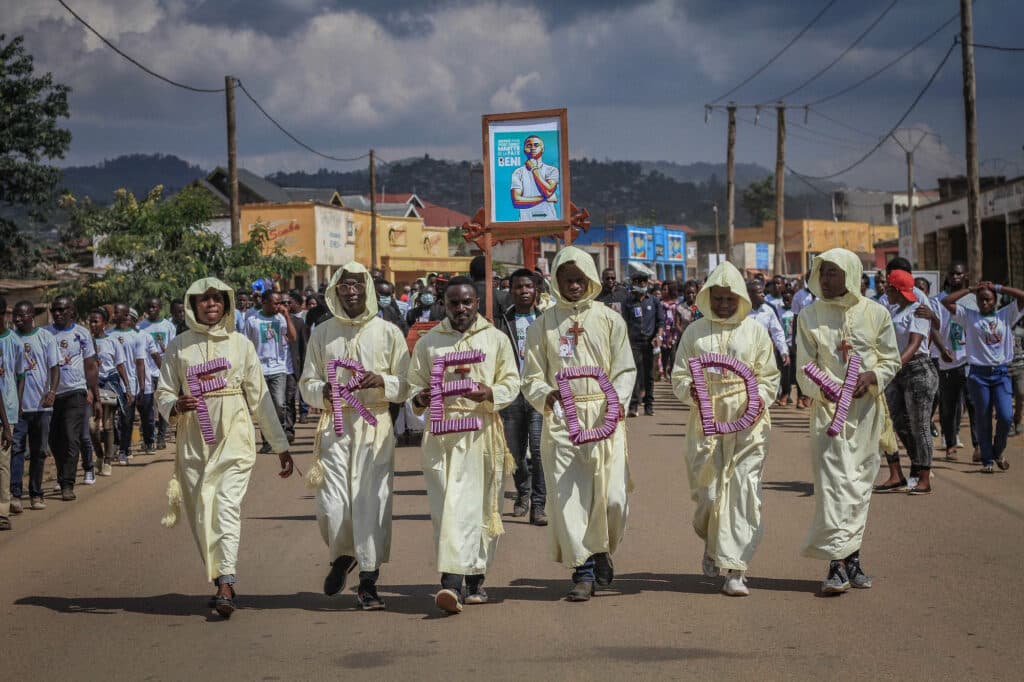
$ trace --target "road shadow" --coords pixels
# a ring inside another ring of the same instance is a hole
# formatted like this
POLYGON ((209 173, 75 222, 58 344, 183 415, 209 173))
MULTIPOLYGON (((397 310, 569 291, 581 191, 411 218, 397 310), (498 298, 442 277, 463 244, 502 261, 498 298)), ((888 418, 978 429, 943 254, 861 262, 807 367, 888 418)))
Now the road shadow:
POLYGON ((423 474, 422 470, 412 470, 398 471, 394 471, 394 476, 396 477, 419 476, 423 474))
POLYGON ((394 490, 392 495, 399 496, 427 496, 427 490, 417 490, 394 490))
MULTIPOLYGON (((617 575, 610 590, 595 592, 595 598, 613 594, 630 595, 646 592, 670 592, 694 594, 717 594, 721 588, 722 578, 709 578, 701 574, 671 574, 642 572, 617 575)), ((493 596, 504 599, 553 600, 561 599, 570 589, 570 580, 542 580, 525 578, 512 581, 509 588, 498 586, 488 588, 488 592, 493 596), (523 587, 535 588, 527 592, 518 591, 523 587), (506 595, 505 589, 516 591, 506 595)), ((747 577, 747 583, 751 589, 803 593, 816 593, 821 583, 814 581, 757 577, 747 577)))
POLYGON ((288 521, 316 521, 316 515, 284 515, 282 516, 256 516, 244 517, 248 520, 265 520, 288 521))
POLYGON ((771 481, 762 483, 763 488, 770 491, 798 493, 800 497, 809 497, 814 495, 814 486, 812 482, 802 481, 771 481))

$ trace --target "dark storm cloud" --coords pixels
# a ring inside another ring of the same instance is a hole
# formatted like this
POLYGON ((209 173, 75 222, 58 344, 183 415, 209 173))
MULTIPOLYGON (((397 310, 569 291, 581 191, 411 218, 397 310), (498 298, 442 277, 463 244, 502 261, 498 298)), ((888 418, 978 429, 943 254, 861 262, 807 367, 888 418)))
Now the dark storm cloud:
MULTIPOLYGON (((825 0, 648 1, 564 0, 557 2, 482 3, 465 0, 260 0, 68 0, 127 52, 174 78, 206 87, 222 85, 224 72, 235 74, 293 132, 317 147, 347 157, 374 145, 386 159, 425 152, 462 159, 479 156, 479 114, 492 111, 569 106, 574 153, 613 158, 722 161, 724 117, 716 113, 705 126, 702 107, 760 66, 825 5, 825 0)), ((143 74, 91 38, 54 3, 14 0, 7 31, 22 33, 39 64, 72 86, 73 162, 80 163, 135 151, 166 151, 208 164, 219 163, 223 141, 223 97, 181 92, 143 74)), ((937 65, 956 32, 955 25, 867 86, 820 108, 824 114, 845 120, 871 134, 865 136, 837 126, 811 112, 806 125, 831 137, 805 131, 802 112, 791 112, 791 164, 808 173, 824 173, 856 158, 893 124, 937 65)), ((892 0, 838 1, 784 57, 730 98, 742 102, 768 102, 807 78, 846 47, 892 0)), ((788 100, 795 105, 835 92, 891 60, 955 12, 955 2, 901 0, 862 44, 826 75, 788 100)), ((1019 57, 981 52, 977 54, 982 156, 1019 157, 1019 57)), ((922 154, 924 176, 955 171, 963 145, 958 52, 907 123, 930 127, 942 135, 942 143, 922 154)), ((239 95, 239 139, 245 163, 259 170, 318 167, 322 162, 289 142, 239 95)), ((1011 0, 986 0, 975 7, 976 41, 1015 44, 1024 8, 1011 0)), ((774 120, 765 114, 758 130, 741 121, 739 158, 772 165, 774 120)), ((887 150, 845 180, 899 184, 903 172, 887 150)))

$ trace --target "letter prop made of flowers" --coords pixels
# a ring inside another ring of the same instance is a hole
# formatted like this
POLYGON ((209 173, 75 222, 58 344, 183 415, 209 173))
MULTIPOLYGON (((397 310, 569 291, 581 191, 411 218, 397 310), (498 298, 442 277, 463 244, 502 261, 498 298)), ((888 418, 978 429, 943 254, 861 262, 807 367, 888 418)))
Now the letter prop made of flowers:
POLYGON ((577 445, 603 440, 611 436, 614 432, 622 413, 622 407, 614 388, 606 374, 601 368, 592 366, 576 366, 560 369, 555 376, 571 441, 577 445), (586 429, 581 428, 575 400, 570 388, 570 380, 589 378, 597 381, 607 400, 607 407, 603 423, 596 428, 586 429))
POLYGON ((479 384, 471 379, 464 379, 444 383, 444 374, 447 367, 479 363, 484 362, 485 354, 481 351, 476 349, 446 353, 435 358, 432 367, 430 387, 430 432, 436 435, 474 431, 482 428, 482 420, 478 417, 471 417, 452 419, 444 419, 444 398, 468 393, 478 389, 479 384))
POLYGON ((225 371, 232 367, 227 358, 216 358, 190 367, 186 371, 186 379, 190 394, 198 400, 195 410, 204 442, 209 445, 213 445, 216 441, 213 426, 210 418, 208 406, 204 395, 226 388, 227 382, 226 377, 203 378, 216 372, 225 371))
POLYGON ((831 437, 835 437, 842 431, 847 418, 855 387, 860 374, 861 360, 860 356, 856 354, 851 354, 844 382, 840 385, 830 379, 826 373, 812 362, 807 363, 802 369, 807 376, 821 389, 825 398, 836 403, 836 412, 826 433, 831 437))
POLYGON ((328 382, 331 388, 334 429, 336 435, 340 436, 344 434, 343 421, 343 408, 342 399, 346 402, 365 420, 372 426, 377 426, 377 419, 353 393, 358 387, 366 373, 362 364, 352 359, 336 359, 327 364, 328 382), (339 368, 349 370, 352 374, 348 382, 342 383, 337 378, 339 368))
POLYGON ((704 435, 711 436, 733 433, 748 429, 757 421, 763 408, 763 403, 759 394, 757 379, 751 368, 734 357, 719 353, 708 353, 688 360, 694 387, 697 394, 697 404, 704 435), (744 380, 747 397, 747 405, 744 413, 737 421, 721 423, 715 420, 713 403, 708 391, 707 380, 704 372, 705 368, 716 368, 728 370, 744 380))

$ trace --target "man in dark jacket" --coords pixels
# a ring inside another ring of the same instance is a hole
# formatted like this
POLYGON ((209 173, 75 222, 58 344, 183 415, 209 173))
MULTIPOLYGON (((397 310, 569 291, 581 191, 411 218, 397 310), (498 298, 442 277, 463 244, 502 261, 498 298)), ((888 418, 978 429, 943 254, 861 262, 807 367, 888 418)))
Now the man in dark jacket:
POLYGON ((381 281, 376 283, 376 289, 379 309, 378 316, 385 320, 397 326, 401 331, 403 336, 407 335, 408 329, 404 315, 401 312, 393 295, 393 285, 387 281, 381 281))
MULTIPOLYGON (((516 463, 514 478, 517 493, 513 509, 513 516, 522 517, 529 513, 532 525, 545 526, 548 522, 545 511, 546 490, 540 450, 540 443, 543 424, 543 415, 533 408, 520 393, 514 401, 500 412, 503 423, 507 445, 516 463), (530 457, 527 461, 527 447, 530 457)), ((526 269, 519 269, 511 275, 511 291, 512 303, 495 320, 495 326, 509 336, 514 350, 518 368, 522 372, 527 331, 540 314, 536 306, 538 291, 538 279, 534 273, 526 269)))
POLYGON ((631 276, 632 290, 627 300, 623 305, 622 313, 625 321, 637 371, 637 376, 628 414, 631 418, 637 416, 640 402, 642 397, 645 415, 654 416, 653 377, 653 342, 665 325, 664 313, 659 299, 648 294, 648 274, 638 273, 631 276))

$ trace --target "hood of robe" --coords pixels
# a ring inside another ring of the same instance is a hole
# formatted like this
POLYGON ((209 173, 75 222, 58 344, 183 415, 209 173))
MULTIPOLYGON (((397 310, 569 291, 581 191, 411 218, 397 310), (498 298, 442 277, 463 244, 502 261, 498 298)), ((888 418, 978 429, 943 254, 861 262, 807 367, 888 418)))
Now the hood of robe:
POLYGON ((185 307, 186 323, 189 329, 195 332, 216 338, 227 338, 231 332, 235 330, 235 298, 233 289, 217 278, 209 277, 197 280, 189 287, 185 296, 185 307), (225 293, 226 304, 222 318, 217 324, 210 326, 200 323, 196 317, 193 306, 193 300, 211 288, 225 293))
POLYGON ((822 253, 814 258, 809 279, 807 284, 808 288, 815 296, 817 300, 827 305, 838 305, 845 308, 849 308, 861 300, 860 287, 863 270, 863 266, 858 256, 849 250, 839 248, 835 248, 822 253), (847 293, 843 296, 836 299, 827 299, 822 296, 820 285, 820 270, 823 262, 830 262, 844 270, 847 293))
POLYGON ((724 324, 739 324, 750 315, 752 307, 748 293, 745 279, 735 266, 727 261, 717 266, 698 293, 695 304, 701 314, 714 322, 724 324), (723 287, 728 289, 739 297, 738 306, 736 312, 728 318, 721 318, 714 314, 710 304, 710 291, 713 286, 723 287))
POLYGON ((344 324, 356 326, 362 326, 377 316, 379 308, 375 287, 368 269, 358 262, 351 261, 336 271, 330 280, 324 295, 329 309, 335 318, 344 324), (336 285, 344 272, 362 276, 366 289, 366 307, 362 314, 354 318, 348 316, 344 309, 341 301, 337 294, 336 285))
POLYGON ((576 247, 568 246, 559 251, 556 255, 551 267, 552 279, 551 294, 555 298, 557 307, 571 309, 573 308, 585 309, 594 301, 601 292, 602 286, 598 272, 592 256, 586 252, 576 247), (557 273, 559 268, 568 263, 574 263, 586 276, 589 281, 588 287, 582 298, 576 302, 569 302, 562 297, 557 281, 557 273))

